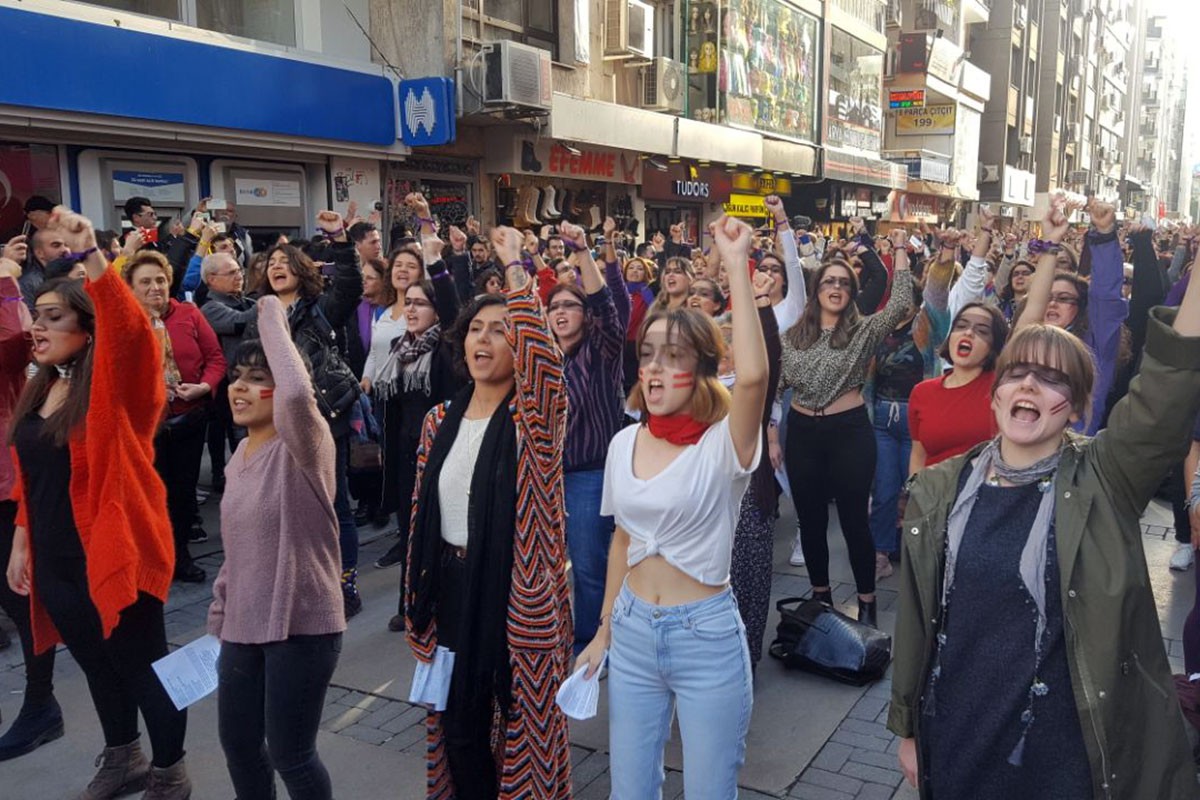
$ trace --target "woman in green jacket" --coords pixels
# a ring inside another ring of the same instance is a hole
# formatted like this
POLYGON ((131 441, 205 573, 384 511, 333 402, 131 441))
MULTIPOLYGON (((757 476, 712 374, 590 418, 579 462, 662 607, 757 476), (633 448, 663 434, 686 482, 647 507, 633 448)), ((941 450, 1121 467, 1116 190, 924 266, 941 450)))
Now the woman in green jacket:
MULTIPOLYGON (((1190 287, 1178 312, 1157 308, 1151 318, 1140 376, 1110 416, 1109 426, 1092 440, 1072 433, 1068 426, 1088 413, 1094 367, 1082 342, 1063 330, 1032 323, 1019 331, 1001 356, 992 395, 999 437, 921 473, 913 481, 903 530, 901 579, 889 728, 902 738, 899 762, 925 800, 1013 798, 1195 798, 1199 788, 1164 648, 1141 542, 1139 517, 1165 474, 1185 454, 1190 426, 1200 408, 1200 287, 1190 287)), ((1066 231, 1066 222, 1057 208, 1043 226, 1052 243, 1066 231)), ((1053 269, 1053 253, 1046 253, 1039 268, 1053 269)))

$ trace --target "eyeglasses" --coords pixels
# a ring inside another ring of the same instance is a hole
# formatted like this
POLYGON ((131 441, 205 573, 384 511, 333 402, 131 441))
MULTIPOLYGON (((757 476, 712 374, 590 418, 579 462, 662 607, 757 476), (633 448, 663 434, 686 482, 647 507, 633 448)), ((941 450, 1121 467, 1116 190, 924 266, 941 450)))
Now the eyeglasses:
POLYGON ((1073 305, 1077 306, 1079 303, 1079 295, 1060 293, 1050 295, 1049 301, 1059 305, 1073 305))
POLYGON ((958 333, 971 331, 977 336, 990 342, 993 340, 993 333, 991 325, 986 323, 976 323, 965 317, 957 319, 953 324, 951 331, 958 333))
POLYGON ((710 300, 714 300, 714 293, 709 289, 693 289, 689 292, 689 296, 698 296, 710 300))
POLYGON ((758 272, 764 272, 782 275, 785 273, 784 267, 774 264, 761 264, 756 268, 758 272))
POLYGON ((582 311, 585 306, 577 301, 557 301, 550 304, 547 309, 548 312, 553 313, 559 311, 582 311))
POLYGON ((404 307, 422 308, 432 308, 433 304, 427 300, 418 298, 412 298, 406 297, 404 301, 404 307))
POLYGON ((1045 365, 1021 362, 1010 365, 1000 376, 997 383, 1003 385, 1022 382, 1027 376, 1032 375, 1037 383, 1043 387, 1054 390, 1068 398, 1072 396, 1070 377, 1066 373, 1045 365))
POLYGON ((851 281, 847 278, 840 278, 828 277, 821 280, 818 285, 821 290, 844 289, 848 290, 852 286, 851 281))
POLYGON ((1020 270, 1014 270, 1010 273, 1012 278, 1021 277, 1029 277, 1034 273, 1030 270, 1022 269, 1020 270))
POLYGON ((242 275, 242 271, 239 269, 225 271, 212 273, 211 277, 218 278, 227 278, 242 275))

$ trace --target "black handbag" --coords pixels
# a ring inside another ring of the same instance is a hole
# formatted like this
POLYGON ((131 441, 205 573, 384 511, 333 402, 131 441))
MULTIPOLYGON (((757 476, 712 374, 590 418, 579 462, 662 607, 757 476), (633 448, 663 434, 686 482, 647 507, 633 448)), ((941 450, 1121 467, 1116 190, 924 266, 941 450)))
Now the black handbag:
POLYGON ((308 357, 314 389, 320 413, 327 420, 333 420, 348 413, 358 399, 361 391, 359 381, 338 350, 335 332, 318 303, 313 303, 309 312, 311 316, 309 323, 300 328, 299 334, 292 332, 297 345, 308 357))
POLYGON ((776 606, 781 616, 775 639, 769 647, 770 655, 783 661, 785 666, 819 674, 847 684, 860 686, 882 679, 891 659, 891 637, 882 631, 854 620, 822 601, 810 598, 790 597, 777 601, 776 606))

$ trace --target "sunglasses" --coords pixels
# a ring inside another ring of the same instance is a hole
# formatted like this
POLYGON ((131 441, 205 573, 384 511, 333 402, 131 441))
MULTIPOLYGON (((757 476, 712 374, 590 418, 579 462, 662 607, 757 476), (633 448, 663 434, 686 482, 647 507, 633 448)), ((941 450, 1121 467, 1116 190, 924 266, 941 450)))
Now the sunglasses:
POLYGON ((1053 390, 1069 399, 1073 396, 1070 387, 1070 379, 1067 374, 1059 370, 1039 364, 1021 362, 1009 366, 996 382, 1000 385, 1022 382, 1027 376, 1032 375, 1037 383, 1044 388, 1053 390))
POLYGON ((823 290, 830 290, 836 288, 845 289, 847 290, 851 288, 851 281, 847 278, 837 278, 829 277, 821 280, 818 287, 823 290))
POLYGON ((1032 276, 1033 272, 1029 270, 1021 269, 1023 270, 1013 270, 1011 273, 1011 277, 1027 277, 1032 276))
POLYGON ((550 304, 547 308, 548 312, 553 313, 559 311, 583 311, 584 305, 576 301, 559 301, 550 304))
POLYGON ((1077 306, 1079 303, 1079 299, 1078 295, 1060 293, 1056 294, 1052 294, 1049 299, 1050 302, 1060 305, 1073 305, 1077 306))
POLYGON ((994 339, 991 324, 981 323, 974 323, 965 318, 960 318, 953 323, 952 332, 962 332, 971 331, 977 336, 990 342, 994 339))

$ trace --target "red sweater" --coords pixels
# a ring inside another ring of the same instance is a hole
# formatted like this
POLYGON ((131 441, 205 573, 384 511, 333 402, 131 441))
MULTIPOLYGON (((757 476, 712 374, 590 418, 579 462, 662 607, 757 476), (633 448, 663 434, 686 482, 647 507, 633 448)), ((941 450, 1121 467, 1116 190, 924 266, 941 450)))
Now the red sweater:
MULTIPOLYGON (((69 444, 71 467, 70 492, 73 515, 86 556, 89 591, 100 618, 106 639, 119 622, 120 612, 135 602, 140 591, 166 602, 175 562, 172 531, 166 508, 166 491, 154 468, 154 437, 165 401, 161 353, 150 326, 150 320, 116 272, 110 269, 102 278, 85 286, 95 305, 96 319, 90 404, 84 423, 73 435, 69 444)), ((41 653, 62 640, 38 598, 34 587, 30 597, 35 652, 41 653)), ((16 523, 28 527, 21 469, 13 450, 18 479, 12 496, 20 503, 16 523)))
MULTIPOLYGON (((171 349, 183 383, 207 383, 211 388, 212 397, 226 373, 226 361, 218 338, 207 320, 195 305, 171 299, 162 319, 170 339, 171 349)), ((201 405, 203 400, 190 402, 177 399, 170 403, 169 414, 173 416, 182 414, 201 405)))
POLYGON ((990 440, 996 432, 994 415, 991 408, 991 391, 995 372, 983 372, 969 384, 955 388, 945 388, 943 377, 929 379, 920 383, 912 390, 909 401, 909 430, 912 441, 921 443, 926 452, 926 466, 932 466, 942 461, 965 452, 978 443, 990 440))

